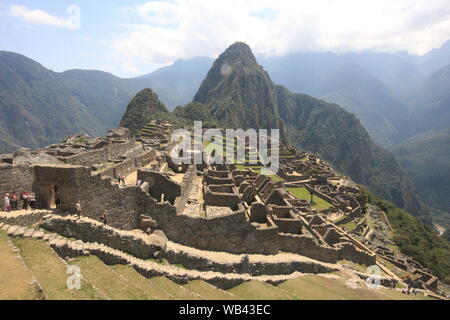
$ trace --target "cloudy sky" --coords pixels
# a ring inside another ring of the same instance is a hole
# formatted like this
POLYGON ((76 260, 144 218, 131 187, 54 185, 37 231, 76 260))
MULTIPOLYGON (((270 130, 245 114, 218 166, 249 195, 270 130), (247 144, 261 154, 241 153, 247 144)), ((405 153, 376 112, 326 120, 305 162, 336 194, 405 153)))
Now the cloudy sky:
POLYGON ((123 77, 130 77, 148 73, 161 66, 170 64, 179 58, 186 59, 198 56, 215 57, 234 41, 243 41, 249 44, 256 54, 268 56, 307 51, 323 51, 342 52, 368 50, 391 52, 404 50, 414 54, 423 54, 437 47, 450 38, 450 0, 333 0, 297 1, 279 0, 180 0, 164 1, 110 0, 45 0, 23 1, 0 0, 0 50, 14 51, 25 55, 56 71, 62 71, 74 68, 104 70, 123 77))

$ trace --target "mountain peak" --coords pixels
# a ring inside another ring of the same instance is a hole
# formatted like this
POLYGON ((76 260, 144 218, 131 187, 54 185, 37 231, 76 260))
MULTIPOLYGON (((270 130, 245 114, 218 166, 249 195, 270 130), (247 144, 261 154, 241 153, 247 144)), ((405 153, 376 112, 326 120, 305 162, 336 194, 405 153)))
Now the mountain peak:
POLYGON ((158 95, 149 88, 145 88, 136 94, 129 104, 126 111, 121 120, 120 125, 122 127, 129 128, 133 134, 136 134, 142 127, 152 119, 155 113, 161 112, 166 113, 168 112, 166 107, 159 99, 158 95))
POLYGON ((209 99, 211 94, 217 94, 216 88, 222 87, 225 91, 229 91, 233 87, 240 87, 237 78, 244 78, 249 79, 248 77, 252 75, 257 78, 267 80, 268 83, 271 82, 261 66, 257 62, 249 46, 243 42, 236 42, 230 46, 216 59, 194 98, 194 102, 200 102, 205 103, 209 99))
POLYGON ((226 61, 229 63, 231 63, 237 60, 244 61, 248 63, 255 63, 256 65, 256 59, 251 49, 246 43, 242 42, 235 42, 235 43, 231 45, 219 56, 217 60, 221 62, 226 61))

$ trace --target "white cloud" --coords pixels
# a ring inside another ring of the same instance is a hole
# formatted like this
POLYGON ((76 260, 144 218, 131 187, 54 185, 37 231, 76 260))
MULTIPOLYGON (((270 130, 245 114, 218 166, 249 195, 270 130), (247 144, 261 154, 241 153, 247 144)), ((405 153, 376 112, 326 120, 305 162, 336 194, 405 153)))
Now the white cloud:
POLYGON ((71 6, 67 8, 67 13, 71 14, 68 18, 64 18, 52 15, 42 10, 36 9, 29 9, 28 7, 20 5, 11 5, 9 8, 10 14, 14 17, 18 18, 28 23, 37 24, 47 25, 57 27, 61 27, 71 29, 79 29, 80 25, 79 21, 80 17, 79 8, 76 6, 71 6))
POLYGON ((246 1, 236 0, 176 0, 171 2, 153 1, 131 8, 144 23, 124 26, 123 33, 114 35, 111 40, 112 46, 127 58, 139 58, 148 63, 167 64, 179 58, 190 58, 196 56, 216 56, 228 46, 236 41, 243 41, 249 44, 255 53, 267 55, 278 55, 301 51, 328 51, 341 52, 363 50, 372 50, 388 52, 405 50, 411 53, 422 54, 440 45, 450 37, 450 2, 446 0, 378 0, 374 1, 344 0, 289 1, 251 0, 246 1))

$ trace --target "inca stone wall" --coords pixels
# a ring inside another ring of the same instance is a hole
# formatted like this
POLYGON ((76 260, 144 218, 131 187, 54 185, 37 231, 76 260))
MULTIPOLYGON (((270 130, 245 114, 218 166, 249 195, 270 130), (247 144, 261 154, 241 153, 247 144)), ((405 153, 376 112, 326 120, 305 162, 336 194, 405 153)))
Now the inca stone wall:
POLYGON ((152 150, 144 153, 138 156, 134 156, 119 163, 101 172, 101 175, 105 177, 110 177, 115 179, 119 173, 125 175, 127 175, 132 172, 139 168, 143 167, 147 165, 156 159, 156 150, 152 150))
POLYGON ((136 144, 135 140, 130 140, 124 143, 120 142, 120 143, 112 141, 104 147, 99 149, 86 152, 63 158, 59 159, 66 163, 73 165, 78 165, 90 167, 95 164, 106 163, 108 159, 115 158, 119 157, 129 150, 133 148, 136 144))
POLYGON ((18 193, 24 191, 30 192, 32 190, 33 178, 33 174, 32 170, 29 165, 24 165, 0 164, 0 195, 3 199, 4 194, 14 192, 18 193))
POLYGON ((82 214, 97 221, 105 208, 110 211, 109 224, 113 227, 126 230, 137 229, 137 219, 140 214, 149 215, 156 221, 159 229, 163 230, 170 240, 201 249, 231 252, 236 253, 262 253, 273 254, 278 252, 278 227, 258 229, 247 220, 244 209, 232 214, 214 218, 192 217, 184 215, 177 215, 176 207, 167 202, 159 203, 139 188, 132 186, 123 188, 111 183, 111 178, 103 178, 98 175, 91 176, 91 171, 84 167, 67 167, 35 166, 36 179, 35 184, 36 191, 49 185, 57 184, 60 190, 63 208, 72 210, 76 201, 81 200, 82 214))
POLYGON ((165 199, 174 205, 175 199, 181 195, 181 185, 173 180, 168 176, 162 173, 148 170, 138 170, 137 175, 137 179, 141 179, 143 182, 147 182, 149 185, 149 194, 159 202, 163 194, 165 199))
POLYGON ((17 214, 16 212, 12 213, 11 212, 7 213, 0 213, 0 222, 2 222, 10 225, 23 226, 28 226, 32 225, 41 221, 43 217, 49 214, 49 212, 47 211, 38 210, 36 211, 17 214))
POLYGON ((156 159, 156 151, 152 149, 153 150, 148 151, 141 155, 136 156, 136 167, 139 168, 146 166, 156 159))
POLYGON ((136 170, 136 163, 135 158, 129 158, 131 159, 127 159, 120 163, 114 166, 113 170, 113 174, 112 177, 115 178, 116 178, 119 173, 126 176, 136 170))
POLYGON ((142 196, 141 190, 137 187, 120 188, 112 182, 111 178, 104 178, 99 175, 91 175, 91 170, 85 167, 65 167, 35 166, 34 170, 35 174, 35 182, 33 187, 38 198, 39 205, 46 207, 46 198, 50 190, 54 185, 58 186, 62 202, 62 209, 65 210, 73 211, 75 203, 79 200, 82 208, 82 214, 94 219, 99 219, 104 210, 108 209, 110 213, 109 219, 112 226, 122 229, 132 229, 136 228, 137 222, 137 216, 141 213, 139 202, 142 196))
POLYGON ((347 260, 352 261, 356 263, 363 264, 368 266, 373 265, 376 263, 376 255, 374 254, 370 254, 355 247, 353 244, 349 243, 345 243, 340 245, 338 257, 339 257, 339 260, 347 260))
POLYGON ((195 182, 197 175, 197 171, 195 167, 196 166, 190 166, 186 172, 181 185, 181 192, 180 197, 176 198, 175 205, 177 209, 177 213, 183 213, 185 207, 194 182, 195 182))
POLYGON ((338 249, 328 246, 319 244, 314 238, 308 237, 304 235, 297 235, 293 234, 279 233, 279 247, 281 251, 290 252, 300 254, 310 258, 331 263, 334 263, 338 261, 338 249))
POLYGON ((132 232, 118 230, 94 221, 90 221, 87 219, 77 219, 70 217, 53 217, 41 223, 41 227, 49 231, 58 233, 66 237, 79 239, 85 242, 105 244, 112 248, 128 253, 136 257, 143 259, 153 258, 155 253, 165 249, 165 240, 156 235, 142 235, 132 232))
POLYGON ((158 227, 162 229, 170 240, 189 246, 204 250, 223 251, 233 253, 251 253, 274 254, 278 252, 278 227, 273 227, 269 228, 259 229, 250 223, 247 219, 244 210, 236 211, 231 214, 212 218, 196 217, 184 215, 177 215, 175 208, 167 204, 167 208, 158 207, 147 210, 147 214, 157 221, 158 227))

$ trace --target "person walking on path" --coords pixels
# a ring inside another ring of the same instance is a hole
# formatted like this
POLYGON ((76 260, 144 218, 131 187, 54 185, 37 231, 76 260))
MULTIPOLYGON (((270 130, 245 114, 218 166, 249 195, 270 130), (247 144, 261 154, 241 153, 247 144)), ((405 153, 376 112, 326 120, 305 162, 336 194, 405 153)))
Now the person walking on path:
POLYGON ((29 196, 29 202, 31 210, 35 211, 33 210, 35 210, 36 197, 34 192, 31 192, 29 196))
POLYGON ((4 211, 9 212, 10 210, 10 202, 9 193, 6 193, 4 199, 4 211))
POLYGON ((12 192, 11 196, 10 194, 10 202, 11 210, 17 210, 18 208, 18 198, 15 192, 12 192))
POLYGON ((28 210, 29 198, 29 196, 27 192, 22 192, 22 197, 21 195, 23 202, 23 208, 24 210, 28 210))
POLYGON ((57 209, 60 208, 61 208, 61 199, 59 194, 56 195, 55 204, 57 209))
POLYGON ((108 222, 109 212, 107 209, 105 209, 100 217, 100 219, 106 226, 108 222))
POLYGON ((80 218, 81 218, 82 210, 80 202, 81 201, 77 201, 75 205, 75 209, 76 215, 80 218))

